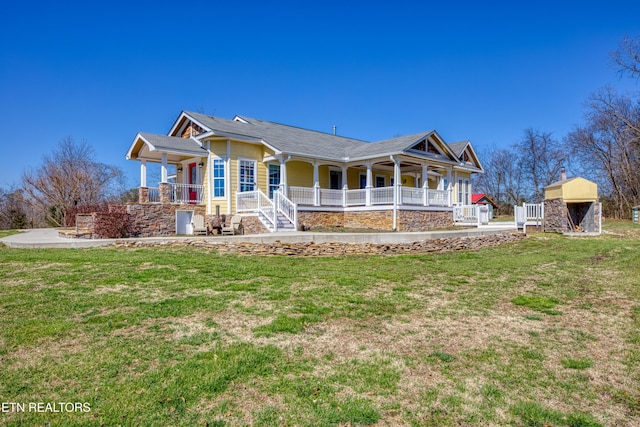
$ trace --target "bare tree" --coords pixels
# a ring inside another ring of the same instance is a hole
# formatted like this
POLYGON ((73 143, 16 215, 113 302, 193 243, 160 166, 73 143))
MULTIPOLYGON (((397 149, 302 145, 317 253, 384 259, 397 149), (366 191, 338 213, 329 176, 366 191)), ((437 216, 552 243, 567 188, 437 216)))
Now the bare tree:
POLYGON ((624 37, 620 44, 618 49, 612 53, 612 58, 621 75, 628 74, 632 77, 640 78, 640 38, 633 39, 628 37, 624 37))
POLYGON ((54 151, 50 154, 43 157, 41 166, 34 170, 28 170, 23 173, 22 179, 25 196, 34 207, 45 213, 50 224, 57 226, 67 225, 67 213, 74 207, 83 203, 98 203, 118 193, 124 174, 120 168, 95 161, 93 148, 85 141, 76 143, 72 138, 68 137, 61 140, 54 151))
POLYGON ((629 215, 631 206, 640 202, 640 102, 625 96, 620 96, 612 88, 604 88, 590 97, 585 117, 586 125, 577 128, 566 137, 574 155, 580 162, 582 168, 592 176, 612 201, 608 214, 615 217, 625 217, 629 215))
POLYGON ((0 187, 0 229, 16 229, 27 228, 29 221, 25 209, 25 205, 23 201, 22 192, 20 189, 11 189, 7 190, 0 187))
POLYGON ((553 138, 551 133, 538 131, 530 128, 524 130, 524 135, 522 140, 514 146, 520 160, 520 165, 522 169, 523 178, 527 184, 528 191, 536 202, 541 202, 544 198, 544 187, 558 180, 560 175, 561 170, 568 160, 569 154, 567 148, 562 144, 553 138))
POLYGON ((524 190, 523 169, 520 165, 520 160, 515 151, 502 148, 493 150, 483 155, 483 165, 486 173, 480 174, 475 177, 474 188, 489 195, 499 206, 502 212, 509 212, 511 207, 522 202, 525 198, 524 190))

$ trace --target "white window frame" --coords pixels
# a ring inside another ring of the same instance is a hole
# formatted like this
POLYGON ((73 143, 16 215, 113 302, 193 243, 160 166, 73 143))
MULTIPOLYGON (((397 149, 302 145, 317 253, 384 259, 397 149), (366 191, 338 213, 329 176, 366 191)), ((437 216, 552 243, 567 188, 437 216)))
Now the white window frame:
POLYGON ((238 183, 237 192, 242 192, 253 191, 257 189, 258 175, 257 177, 258 172, 257 167, 257 160, 249 158, 240 158, 239 156, 238 161, 237 181, 238 183), (252 189, 243 191, 243 184, 248 184, 249 182, 245 182, 241 180, 243 167, 243 162, 253 163, 253 176, 252 189))
POLYGON ((273 198, 273 193, 279 189, 280 185, 280 181, 282 165, 278 163, 269 163, 268 165, 267 163, 268 181, 268 193, 267 193, 270 198, 273 198), (272 184, 271 179, 271 168, 272 166, 277 167, 278 171, 278 184, 272 184))
POLYGON ((211 192, 212 200, 222 200, 226 199, 227 187, 227 159, 222 157, 214 156, 216 157, 211 157, 211 192), (215 176, 215 162, 222 162, 222 171, 223 175, 222 178, 215 176), (216 180, 219 180, 222 179, 222 195, 217 196, 215 195, 216 185, 215 186, 216 180))

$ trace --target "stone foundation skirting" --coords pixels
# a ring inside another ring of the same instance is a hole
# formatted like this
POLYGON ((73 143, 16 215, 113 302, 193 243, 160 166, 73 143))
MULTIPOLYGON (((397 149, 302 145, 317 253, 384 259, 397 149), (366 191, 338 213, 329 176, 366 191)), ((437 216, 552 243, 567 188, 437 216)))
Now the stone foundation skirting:
POLYGON ((516 232, 505 232, 496 234, 423 240, 410 243, 355 243, 333 242, 325 243, 303 242, 283 242, 278 240, 272 243, 256 243, 233 241, 217 241, 213 238, 205 239, 157 240, 116 240, 116 246, 127 248, 150 247, 196 247, 212 250, 219 254, 254 255, 320 256, 367 255, 377 255, 423 253, 433 253, 466 250, 476 250, 516 242, 526 237, 524 234, 516 232))
POLYGON ((205 206, 199 205, 159 204, 126 204, 126 210, 129 215, 132 222, 133 237, 145 237, 166 236, 175 235, 176 225, 176 210, 193 210, 195 215, 201 215, 205 216, 205 221, 209 220, 205 214, 206 213, 205 206))
MULTIPOLYGON (((382 209, 380 210, 336 211, 312 211, 302 210, 298 211, 299 229, 306 230, 317 228, 331 228, 335 227, 377 230, 393 230, 393 217, 394 211, 390 209, 382 209)), ((396 223, 397 231, 415 232, 446 228, 453 225, 453 215, 451 211, 430 211, 403 209, 399 208, 396 213, 396 223)))

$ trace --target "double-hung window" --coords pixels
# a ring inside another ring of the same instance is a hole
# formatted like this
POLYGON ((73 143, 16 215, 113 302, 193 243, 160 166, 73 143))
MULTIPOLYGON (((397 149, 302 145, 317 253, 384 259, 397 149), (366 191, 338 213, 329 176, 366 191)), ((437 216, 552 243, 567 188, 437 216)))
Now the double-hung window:
POLYGON ((256 175, 256 161, 254 160, 240 159, 239 162, 239 185, 238 183, 239 192, 243 192, 252 191, 255 189, 256 175))
POLYGON ((212 164, 213 168, 213 197, 218 198, 225 197, 225 163, 224 159, 214 159, 212 164))

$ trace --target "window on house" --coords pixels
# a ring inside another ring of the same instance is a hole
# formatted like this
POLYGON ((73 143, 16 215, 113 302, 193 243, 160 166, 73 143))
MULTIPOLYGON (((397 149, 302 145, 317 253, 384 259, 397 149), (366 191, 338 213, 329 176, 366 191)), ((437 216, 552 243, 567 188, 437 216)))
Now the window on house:
POLYGON ((471 199, 470 182, 469 180, 465 180, 465 204, 470 205, 471 203, 471 199))
POLYGON ((256 173, 256 160, 248 160, 240 159, 239 162, 239 183, 238 187, 240 192, 252 191, 255 189, 256 173))
POLYGON ((269 164, 269 198, 273 198, 274 192, 278 190, 280 185, 280 164, 269 164))
POLYGON ((457 200, 458 204, 464 204, 464 194, 463 181, 464 180, 460 179, 458 181, 458 198, 457 200))
POLYGON ((342 171, 334 170, 330 170, 330 189, 341 189, 342 187, 342 171))
POLYGON ((225 161, 222 159, 213 159, 213 197, 225 197, 225 161))
POLYGON ((383 175, 376 175, 375 180, 375 187, 385 187, 385 176, 383 175))

